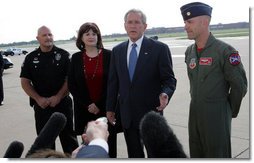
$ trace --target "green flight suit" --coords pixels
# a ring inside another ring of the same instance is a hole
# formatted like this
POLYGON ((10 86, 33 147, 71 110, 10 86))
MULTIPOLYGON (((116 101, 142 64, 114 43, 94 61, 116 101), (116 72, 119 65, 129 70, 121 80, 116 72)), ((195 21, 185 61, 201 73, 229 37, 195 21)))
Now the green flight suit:
POLYGON ((188 127, 189 131, 189 137, 190 157, 199 158, 231 158, 231 119, 237 116, 240 108, 241 102, 247 91, 247 83, 246 74, 237 51, 231 46, 217 39, 211 34, 205 46, 201 52, 198 52, 195 44, 188 47, 185 53, 185 62, 187 66, 189 81, 190 79, 190 93, 191 97, 189 117, 189 123, 188 127))

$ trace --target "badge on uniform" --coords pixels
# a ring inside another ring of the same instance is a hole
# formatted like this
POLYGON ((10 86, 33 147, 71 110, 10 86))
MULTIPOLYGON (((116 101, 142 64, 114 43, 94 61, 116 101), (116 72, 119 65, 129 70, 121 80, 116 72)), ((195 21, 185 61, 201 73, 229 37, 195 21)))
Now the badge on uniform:
POLYGON ((238 65, 241 61, 239 53, 236 51, 234 52, 229 56, 229 60, 230 64, 236 66, 234 65, 238 65))
POLYGON ((189 65, 190 69, 194 69, 196 66, 196 58, 192 58, 190 61, 189 65))
POLYGON ((199 61, 199 65, 208 65, 208 66, 212 65, 212 61, 213 61, 212 57, 201 57, 199 61))
POLYGON ((58 53, 56 54, 55 55, 55 60, 58 61, 61 59, 61 55, 62 54, 58 53))
POLYGON ((33 60, 33 63, 38 64, 39 62, 38 56, 37 58, 36 56, 33 60))

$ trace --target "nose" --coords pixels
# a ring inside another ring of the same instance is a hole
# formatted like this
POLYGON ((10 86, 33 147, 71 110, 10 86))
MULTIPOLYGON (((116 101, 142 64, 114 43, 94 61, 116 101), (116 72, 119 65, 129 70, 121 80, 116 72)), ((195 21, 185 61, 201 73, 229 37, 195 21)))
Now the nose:
POLYGON ((188 29, 188 25, 185 21, 184 29, 187 30, 188 29))

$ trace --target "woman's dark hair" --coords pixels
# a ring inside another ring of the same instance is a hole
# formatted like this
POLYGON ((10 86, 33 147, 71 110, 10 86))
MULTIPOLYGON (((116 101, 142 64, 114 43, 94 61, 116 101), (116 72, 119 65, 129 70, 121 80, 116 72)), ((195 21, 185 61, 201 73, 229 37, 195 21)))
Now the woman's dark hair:
POLYGON ((77 41, 76 39, 76 44, 77 48, 81 50, 82 51, 86 50, 85 49, 85 45, 83 41, 82 42, 82 38, 83 34, 89 32, 89 30, 93 30, 92 31, 97 34, 97 47, 98 49, 103 48, 102 39, 101 33, 98 27, 95 23, 88 22, 81 25, 81 26, 78 32, 77 41))

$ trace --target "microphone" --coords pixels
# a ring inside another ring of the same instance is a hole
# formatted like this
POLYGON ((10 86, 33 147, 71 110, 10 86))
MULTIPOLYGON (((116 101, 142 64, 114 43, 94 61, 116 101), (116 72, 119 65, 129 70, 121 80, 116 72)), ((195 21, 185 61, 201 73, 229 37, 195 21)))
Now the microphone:
POLYGON ((145 116, 141 119, 140 126, 140 132, 141 138, 146 148, 147 152, 149 158, 185 158, 187 157, 183 149, 181 144, 168 124, 165 118, 161 115, 160 114, 153 111, 151 111, 144 115, 145 116))
POLYGON ((26 157, 27 157, 32 154, 37 150, 42 149, 51 148, 53 144, 54 144, 57 137, 65 126, 67 121, 67 119, 64 114, 57 112, 56 112, 52 114, 50 118, 41 131, 35 140, 30 149, 26 155, 26 157))
POLYGON ((9 146, 4 155, 3 158, 20 158, 23 152, 24 148, 24 147, 23 143, 22 143, 18 141, 13 141, 9 146))

